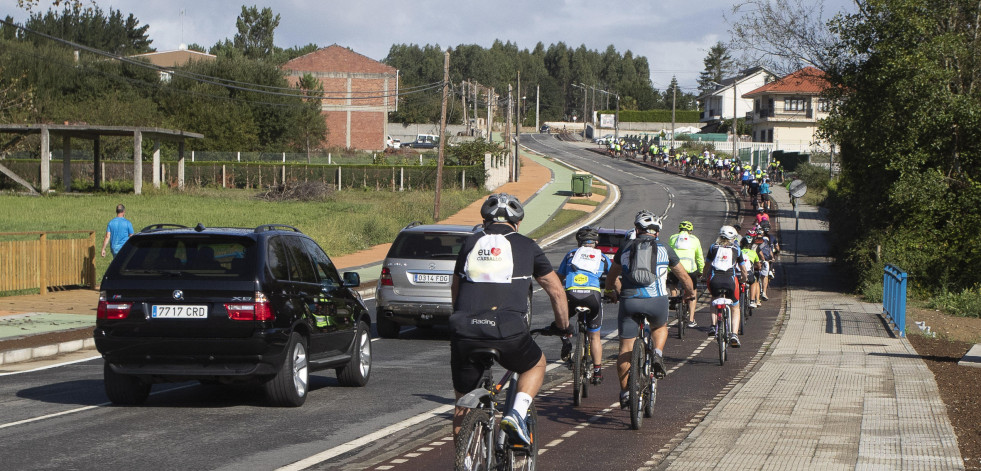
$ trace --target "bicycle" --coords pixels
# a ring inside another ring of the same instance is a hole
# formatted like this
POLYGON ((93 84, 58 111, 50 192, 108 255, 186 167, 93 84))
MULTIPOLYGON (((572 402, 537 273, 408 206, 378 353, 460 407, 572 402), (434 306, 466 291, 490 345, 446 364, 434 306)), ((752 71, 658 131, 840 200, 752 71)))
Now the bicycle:
POLYGON ((588 397, 588 384, 592 377, 591 344, 587 330, 586 317, 591 311, 588 307, 582 306, 577 306, 575 310, 578 317, 578 332, 576 336, 571 359, 573 374, 573 406, 580 406, 582 398, 588 397))
POLYGON ((629 405, 632 430, 639 430, 644 418, 649 418, 653 416, 653 411, 656 400, 656 391, 657 379, 653 374, 654 347, 649 326, 644 316, 636 316, 635 320, 641 325, 638 336, 634 343, 628 377, 629 405))
MULTIPOLYGON (((506 371, 498 383, 492 382, 491 367, 495 362, 499 362, 500 353, 491 347, 471 350, 469 357, 470 361, 484 365, 484 374, 479 387, 461 397, 457 402, 457 406, 470 409, 464 417, 456 443, 454 469, 458 471, 497 470, 520 470, 533 471, 538 453, 535 432, 537 420, 537 413, 534 402, 529 407, 526 422, 532 442, 530 446, 519 443, 513 443, 507 434, 500 429, 498 415, 510 411, 513 406, 517 392, 517 379, 513 371, 506 371), (506 391, 502 402, 501 394, 506 385, 506 391)), ((531 334, 548 334, 547 329, 533 329, 531 334)))
POLYGON ((725 289, 720 291, 718 298, 712 300, 712 305, 715 309, 716 323, 716 330, 715 337, 718 344, 720 366, 724 365, 727 358, 727 353, 729 337, 732 329, 731 324, 731 305, 734 303, 726 296, 730 294, 730 290, 725 289))
POLYGON ((688 313, 688 301, 683 300, 683 295, 669 297, 669 302, 675 306, 674 313, 678 327, 678 338, 682 340, 684 339, 688 313))

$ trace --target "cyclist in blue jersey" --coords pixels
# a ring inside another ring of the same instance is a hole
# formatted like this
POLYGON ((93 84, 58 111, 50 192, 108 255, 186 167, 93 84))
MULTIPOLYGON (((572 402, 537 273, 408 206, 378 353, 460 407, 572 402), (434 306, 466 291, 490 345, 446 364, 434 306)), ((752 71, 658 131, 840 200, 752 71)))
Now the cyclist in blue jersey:
MULTIPOLYGON (((587 326, 593 362, 593 384, 599 384, 602 380, 601 364, 602 360, 602 353, 600 329, 603 317, 600 278, 609 271, 612 261, 596 247, 599 235, 597 229, 587 226, 577 231, 576 236, 579 247, 568 252, 561 262, 557 272, 559 278, 563 280, 567 296, 570 316, 577 312, 576 308, 582 306, 591 309, 585 321, 587 326)), ((562 337, 561 358, 565 361, 569 360, 573 346, 570 337, 562 337)), ((574 330, 578 329, 578 324, 570 319, 570 327, 574 330)))

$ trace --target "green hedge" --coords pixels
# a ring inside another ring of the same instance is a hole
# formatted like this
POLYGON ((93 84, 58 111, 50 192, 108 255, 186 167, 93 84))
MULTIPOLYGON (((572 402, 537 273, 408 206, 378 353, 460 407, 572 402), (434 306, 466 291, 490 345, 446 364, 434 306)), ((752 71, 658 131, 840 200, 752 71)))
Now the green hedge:
MULTIPOLYGON (((620 122, 656 122, 663 123, 672 121, 671 110, 646 110, 642 111, 634 110, 620 110, 619 117, 620 122)), ((675 122, 692 123, 699 122, 701 115, 700 111, 694 110, 675 110, 675 122)), ((616 110, 609 110, 598 112, 604 114, 613 114, 616 110)))

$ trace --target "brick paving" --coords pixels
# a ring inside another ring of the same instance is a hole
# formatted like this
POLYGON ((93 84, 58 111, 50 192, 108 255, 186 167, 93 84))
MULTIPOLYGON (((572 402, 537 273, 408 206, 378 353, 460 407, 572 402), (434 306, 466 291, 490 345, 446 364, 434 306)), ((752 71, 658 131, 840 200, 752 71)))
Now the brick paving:
POLYGON ((825 236, 828 227, 817 208, 800 204, 800 242, 795 241, 793 213, 786 189, 775 188, 774 197, 781 210, 778 216, 783 252, 778 271, 788 291, 781 331, 759 366, 744 378, 660 464, 659 470, 732 469, 748 470, 787 469, 964 469, 954 433, 931 372, 906 339, 892 336, 881 317, 881 304, 862 303, 838 286, 830 263, 825 236))

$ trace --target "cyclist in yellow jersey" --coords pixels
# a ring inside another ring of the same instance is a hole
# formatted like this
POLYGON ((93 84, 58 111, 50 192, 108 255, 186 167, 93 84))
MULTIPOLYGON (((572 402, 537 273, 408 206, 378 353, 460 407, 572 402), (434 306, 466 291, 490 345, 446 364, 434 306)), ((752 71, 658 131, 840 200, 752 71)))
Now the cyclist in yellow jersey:
MULTIPOLYGON (((705 264, 705 260, 700 241, 693 233, 693 223, 689 221, 682 221, 679 225, 679 232, 669 237, 669 245, 674 249, 691 280, 692 286, 696 286, 705 264)), ((689 302, 688 322, 686 327, 693 328, 698 327, 693 317, 696 310, 696 299, 689 302)), ((671 292, 672 297, 677 296, 677 287, 678 281, 673 273, 668 273, 668 283, 672 287, 671 292)))

